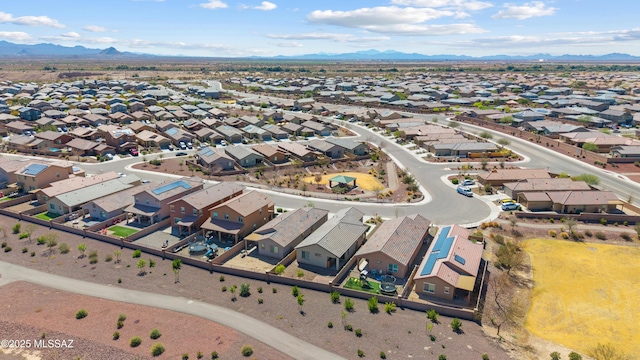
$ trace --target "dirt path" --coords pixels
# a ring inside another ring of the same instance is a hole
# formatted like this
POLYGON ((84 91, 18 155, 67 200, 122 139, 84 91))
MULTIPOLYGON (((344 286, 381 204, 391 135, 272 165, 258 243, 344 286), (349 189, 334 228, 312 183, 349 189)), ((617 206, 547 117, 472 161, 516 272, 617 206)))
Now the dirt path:
POLYGON ((388 181, 388 189, 389 189, 395 192, 398 188, 399 184, 398 181, 398 177, 394 175, 396 172, 395 165, 392 161, 388 161, 386 165, 387 165, 387 169, 386 169, 388 181))

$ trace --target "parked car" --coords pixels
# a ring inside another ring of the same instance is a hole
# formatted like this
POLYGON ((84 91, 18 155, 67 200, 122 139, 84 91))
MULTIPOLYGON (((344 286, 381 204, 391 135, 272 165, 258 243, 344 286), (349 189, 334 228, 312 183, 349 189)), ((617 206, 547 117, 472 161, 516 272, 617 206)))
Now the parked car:
POLYGON ((168 145, 167 148, 169 151, 173 151, 174 150, 174 146, 172 145, 168 145))
POLYGON ((458 186, 457 188, 457 192, 468 197, 473 197, 473 193, 469 187, 462 186, 458 186))
POLYGON ((187 148, 186 144, 183 142, 179 142, 179 146, 181 150, 186 150, 187 148))
POLYGON ((113 154, 108 153, 104 156, 109 160, 113 160, 114 157, 113 154))
POLYGON ((224 140, 221 140, 220 145, 222 146, 226 146, 227 144, 228 143, 224 140))
POLYGON ((475 185, 475 181, 471 179, 465 179, 462 183, 461 185, 464 186, 471 186, 475 185))
POLYGON ((188 149, 193 149, 193 144, 191 142, 187 142, 187 143, 186 145, 188 149))
POLYGON ((138 156, 139 154, 138 149, 134 148, 130 148, 132 149, 129 149, 129 153, 133 156, 138 156))
POLYGON ((516 210, 520 208, 520 204, 512 202, 510 203, 503 203, 501 207, 503 211, 516 210))
POLYGON ((189 155, 185 152, 177 152, 175 155, 176 157, 181 156, 185 156, 189 155))
POLYGON ((500 199, 500 204, 515 203, 515 201, 511 199, 502 199, 501 201, 500 199))

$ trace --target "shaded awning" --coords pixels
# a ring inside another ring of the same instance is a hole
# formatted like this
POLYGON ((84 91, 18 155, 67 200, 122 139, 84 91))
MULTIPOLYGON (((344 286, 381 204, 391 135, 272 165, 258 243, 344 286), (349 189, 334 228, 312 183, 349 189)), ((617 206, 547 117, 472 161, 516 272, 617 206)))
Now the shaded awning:
POLYGON ((259 234, 254 232, 254 233, 251 234, 245 237, 246 240, 251 241, 258 241, 263 239, 264 235, 259 234))
POLYGON ((194 216, 187 216, 183 218, 178 222, 177 221, 176 225, 185 226, 191 226, 198 218, 194 216))
POLYGON ((356 178, 342 175, 338 175, 330 179, 330 181, 340 183, 346 184, 352 182, 356 180, 356 178))
POLYGON ((161 210, 162 209, 154 207, 138 204, 133 204, 135 205, 131 205, 124 209, 125 212, 129 212, 134 214, 146 216, 151 217, 158 213, 157 212, 161 210))
POLYGON ((457 288, 469 291, 473 291, 475 284, 476 278, 473 276, 466 276, 460 275, 460 276, 456 285, 456 289, 457 288))
POLYGON ((238 234, 242 228, 244 224, 228 221, 217 219, 213 219, 201 225, 201 228, 214 231, 218 231, 231 234, 238 234))

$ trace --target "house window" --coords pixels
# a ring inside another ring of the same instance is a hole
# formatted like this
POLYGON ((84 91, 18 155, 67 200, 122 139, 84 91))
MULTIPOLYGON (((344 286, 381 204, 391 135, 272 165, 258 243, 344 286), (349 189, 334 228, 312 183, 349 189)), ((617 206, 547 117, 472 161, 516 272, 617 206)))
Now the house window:
POLYGON ((55 210, 56 209, 54 204, 50 204, 50 208, 51 210, 55 210))
POLYGON ((196 216, 198 215, 198 210, 194 209, 193 211, 193 215, 196 216))
POLYGON ((319 253, 315 253, 316 258, 317 257, 321 257, 321 254, 319 253))
POLYGON ((428 283, 424 283, 424 291, 428 293, 435 293, 435 284, 428 283))
POLYGON ((256 229, 257 227, 256 223, 253 224, 253 229, 256 229))
POLYGON ((170 205, 170 212, 174 212, 174 205, 170 205))
POLYGON ((310 253, 307 251, 302 251, 301 254, 302 259, 304 259, 309 260, 310 258, 310 253))
POLYGON ((181 207, 181 213, 184 214, 185 214, 185 208, 183 207, 181 207))
POLYGON ((106 217, 106 215, 104 211, 101 211, 100 214, 101 217, 104 218, 106 217))
POLYGON ((444 294, 449 294, 450 288, 448 287, 444 287, 444 294))
POLYGON ((229 219, 229 215, 226 213, 225 212, 224 219, 227 220, 229 219))
POLYGON ((280 251, 279 250, 278 246, 272 245, 270 248, 270 252, 276 254, 280 251))
POLYGON ((244 217, 240 216, 238 217, 238 221, 242 223, 243 222, 243 218, 244 217))
POLYGON ((150 204, 150 203, 148 199, 146 201, 147 206, 148 205, 150 204))
POLYGON ((175 224, 176 224, 180 222, 181 220, 181 218, 176 217, 174 218, 175 224))
POLYGON ((137 197, 135 197, 135 202, 138 203, 139 202, 139 198, 137 197))
POLYGON ((213 218, 217 219, 218 217, 218 213, 217 212, 213 212, 213 218))
POLYGON ((276 156, 274 156, 274 161, 278 161, 278 157, 276 156))
POLYGON ((60 177, 60 173, 58 172, 56 172, 56 177, 60 177))
POLYGON ((394 273, 398 272, 398 265, 396 264, 388 264, 388 272, 394 273))

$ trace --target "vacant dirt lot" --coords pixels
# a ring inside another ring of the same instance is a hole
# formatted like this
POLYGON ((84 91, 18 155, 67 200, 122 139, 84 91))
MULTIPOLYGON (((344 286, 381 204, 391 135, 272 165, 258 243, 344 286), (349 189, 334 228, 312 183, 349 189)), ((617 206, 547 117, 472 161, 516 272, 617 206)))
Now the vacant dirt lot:
POLYGON ((585 353, 592 347, 600 343, 610 343, 631 355, 640 354, 640 333, 638 329, 640 314, 637 310, 637 302, 640 286, 640 264, 636 261, 640 255, 640 249, 635 247, 575 242, 547 239, 532 239, 524 242, 524 248, 531 256, 535 286, 532 293, 531 305, 525 324, 526 329, 536 336, 559 343, 585 353))

